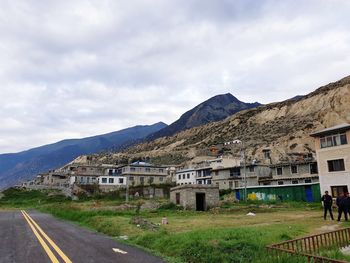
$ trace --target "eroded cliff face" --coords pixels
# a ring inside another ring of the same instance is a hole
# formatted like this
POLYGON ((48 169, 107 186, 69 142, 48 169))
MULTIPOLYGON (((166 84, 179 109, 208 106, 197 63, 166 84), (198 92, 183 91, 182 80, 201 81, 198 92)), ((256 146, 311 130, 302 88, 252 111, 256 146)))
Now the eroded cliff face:
MULTIPOLYGON (((168 164, 181 163, 205 156, 209 147, 213 145, 219 145, 224 142, 238 138, 244 142, 249 159, 263 160, 263 149, 271 149, 272 162, 286 161, 296 155, 314 152, 314 139, 308 135, 313 131, 344 123, 350 123, 350 76, 341 80, 322 87, 300 99, 270 104, 253 109, 240 112, 221 121, 190 129, 179 133, 173 136, 160 138, 154 141, 138 145, 120 153, 99 154, 94 156, 95 161, 113 163, 117 161, 124 161, 132 159, 147 158, 155 162, 161 162, 168 164)), ((223 148, 225 154, 240 151, 234 148, 228 149, 223 148)))

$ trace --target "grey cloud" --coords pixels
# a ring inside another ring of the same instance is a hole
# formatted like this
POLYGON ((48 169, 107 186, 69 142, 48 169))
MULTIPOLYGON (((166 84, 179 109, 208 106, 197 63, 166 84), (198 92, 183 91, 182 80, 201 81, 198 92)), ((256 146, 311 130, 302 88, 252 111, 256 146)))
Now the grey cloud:
POLYGON ((0 11, 0 117, 3 121, 0 131, 0 152, 16 151, 66 138, 87 136, 116 130, 138 124, 148 124, 159 121, 173 122, 185 111, 211 96, 228 92, 247 102, 258 101, 264 103, 286 99, 295 95, 308 93, 319 86, 348 75, 350 46, 349 18, 350 5, 349 1, 216 1, 212 0, 150 1, 21 1, 5 1, 0 11))

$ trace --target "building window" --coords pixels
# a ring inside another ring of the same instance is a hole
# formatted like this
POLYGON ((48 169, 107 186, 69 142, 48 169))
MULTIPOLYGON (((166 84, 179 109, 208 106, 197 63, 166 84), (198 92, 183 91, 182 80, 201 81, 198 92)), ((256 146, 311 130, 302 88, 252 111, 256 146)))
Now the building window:
POLYGON ((241 167, 233 167, 235 168, 231 168, 230 171, 230 177, 235 177, 233 176, 239 177, 241 175, 240 168, 241 167))
POLYGON ((271 159, 271 151, 267 149, 265 150, 263 150, 265 160, 266 159, 271 159))
POLYGON ((291 173, 293 174, 297 174, 298 172, 298 166, 296 165, 291 165, 291 173))
POLYGON ((183 174, 182 177, 182 179, 185 179, 185 176, 187 175, 183 174))
POLYGON ((150 168, 145 168, 146 173, 147 172, 150 172, 150 168))
POLYGON ((107 183, 107 178, 102 178, 102 183, 107 183))
POLYGON ((343 185, 341 186, 331 186, 331 190, 332 194, 333 197, 337 197, 340 193, 344 193, 348 192, 348 187, 347 185, 343 185))
POLYGON ((119 178, 119 184, 123 184, 124 182, 124 178, 119 178))
POLYGON ((162 182, 163 182, 163 177, 159 177, 159 181, 162 182))
POLYGON ((113 170, 110 169, 108 172, 109 175, 112 175, 113 174, 113 170))
POLYGON ((150 177, 149 180, 149 181, 151 185, 154 181, 154 177, 150 177))
POLYGON ((282 181, 278 181, 278 185, 283 185, 285 183, 282 181))
POLYGON ((130 176, 129 179, 129 181, 134 181, 134 177, 132 176, 130 176))
POLYGON ((219 172, 217 171, 215 171, 215 175, 218 176, 219 174, 219 172))
POLYGON ((328 168, 329 172, 341 171, 345 171, 344 159, 338 159, 336 160, 331 160, 327 161, 328 165, 328 168))
POLYGON ((249 172, 254 172, 255 171, 255 167, 253 166, 249 166, 249 172))
POLYGON ((144 177, 140 177, 140 181, 143 185, 144 181, 144 177))
POLYGON ((276 170, 277 175, 283 175, 283 168, 281 167, 277 167, 276 170))
POLYGON ((347 138, 345 133, 343 134, 339 134, 327 136, 320 138, 321 146, 321 148, 324 148, 336 146, 343 145, 347 144, 347 138))
POLYGON ((312 183, 312 180, 310 179, 305 179, 305 183, 312 183))
POLYGON ((159 173, 163 173, 164 171, 164 169, 159 169, 159 173))
POLYGON ((310 163, 310 174, 318 174, 318 168, 317 163, 310 163))
POLYGON ((190 174, 188 172, 187 177, 187 179, 190 179, 190 174))
POLYGON ((294 180, 293 179, 292 184, 298 184, 298 180, 294 180))
POLYGON ((131 172, 135 172, 135 168, 133 167, 131 167, 130 170, 131 172))
POLYGON ((211 185, 211 180, 210 179, 208 180, 207 181, 208 186, 210 183, 211 185))
POLYGON ((200 180, 199 179, 198 184, 202 184, 202 180, 200 180))
POLYGON ((114 178, 109 178, 109 180, 108 180, 110 184, 113 184, 114 182, 114 178))
POLYGON ((233 186, 233 182, 231 181, 229 181, 229 188, 232 188, 233 186))
POLYGON ((178 177, 179 180, 181 180, 181 174, 179 174, 178 177))

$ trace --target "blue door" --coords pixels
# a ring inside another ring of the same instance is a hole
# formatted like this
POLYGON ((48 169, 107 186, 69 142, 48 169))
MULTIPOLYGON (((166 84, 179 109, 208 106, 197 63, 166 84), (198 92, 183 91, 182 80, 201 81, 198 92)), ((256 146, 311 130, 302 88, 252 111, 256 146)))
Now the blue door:
POLYGON ((312 190, 311 186, 305 186, 305 191, 306 201, 308 202, 312 202, 314 201, 313 196, 312 190))
POLYGON ((240 200, 240 191, 238 190, 236 190, 236 199, 239 200, 240 200))

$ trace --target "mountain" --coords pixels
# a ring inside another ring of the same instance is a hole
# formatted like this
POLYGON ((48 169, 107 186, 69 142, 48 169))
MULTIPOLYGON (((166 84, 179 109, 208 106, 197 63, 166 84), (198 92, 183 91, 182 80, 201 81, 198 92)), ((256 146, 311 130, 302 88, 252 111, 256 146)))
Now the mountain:
POLYGON ((142 126, 137 126, 110 133, 81 139, 74 139, 64 140, 56 143, 43 146, 17 153, 5 154, 0 154, 0 189, 13 184, 19 181, 29 179, 41 172, 60 167, 81 155, 111 150, 111 149, 116 150, 122 149, 124 145, 131 145, 133 142, 143 138, 167 126, 166 124, 160 122, 152 125, 142 126))
POLYGON ((195 127, 212 122, 222 120, 229 116, 242 110, 253 108, 260 106, 261 104, 256 102, 254 103, 245 103, 239 100, 231 94, 228 93, 215 96, 209 99, 198 105, 192 109, 183 114, 177 121, 155 133, 154 133, 147 137, 147 140, 153 140, 161 137, 173 135, 181 131, 195 127))
POLYGON ((244 142, 244 146, 247 158, 253 160, 264 161, 264 150, 269 149, 271 153, 271 159, 272 163, 292 160, 298 156, 315 153, 314 139, 309 136, 311 132, 344 123, 350 123, 350 76, 321 87, 306 95, 280 102, 268 104, 255 108, 239 112, 223 120, 185 130, 169 137, 165 137, 137 145, 119 153, 104 155, 97 155, 93 161, 99 162, 103 159, 112 162, 127 158, 148 158, 151 162, 167 164, 180 164, 197 160, 210 158, 207 151, 212 145, 221 146, 224 153, 239 152, 239 147, 228 149, 223 146, 223 142, 239 139, 244 142))

